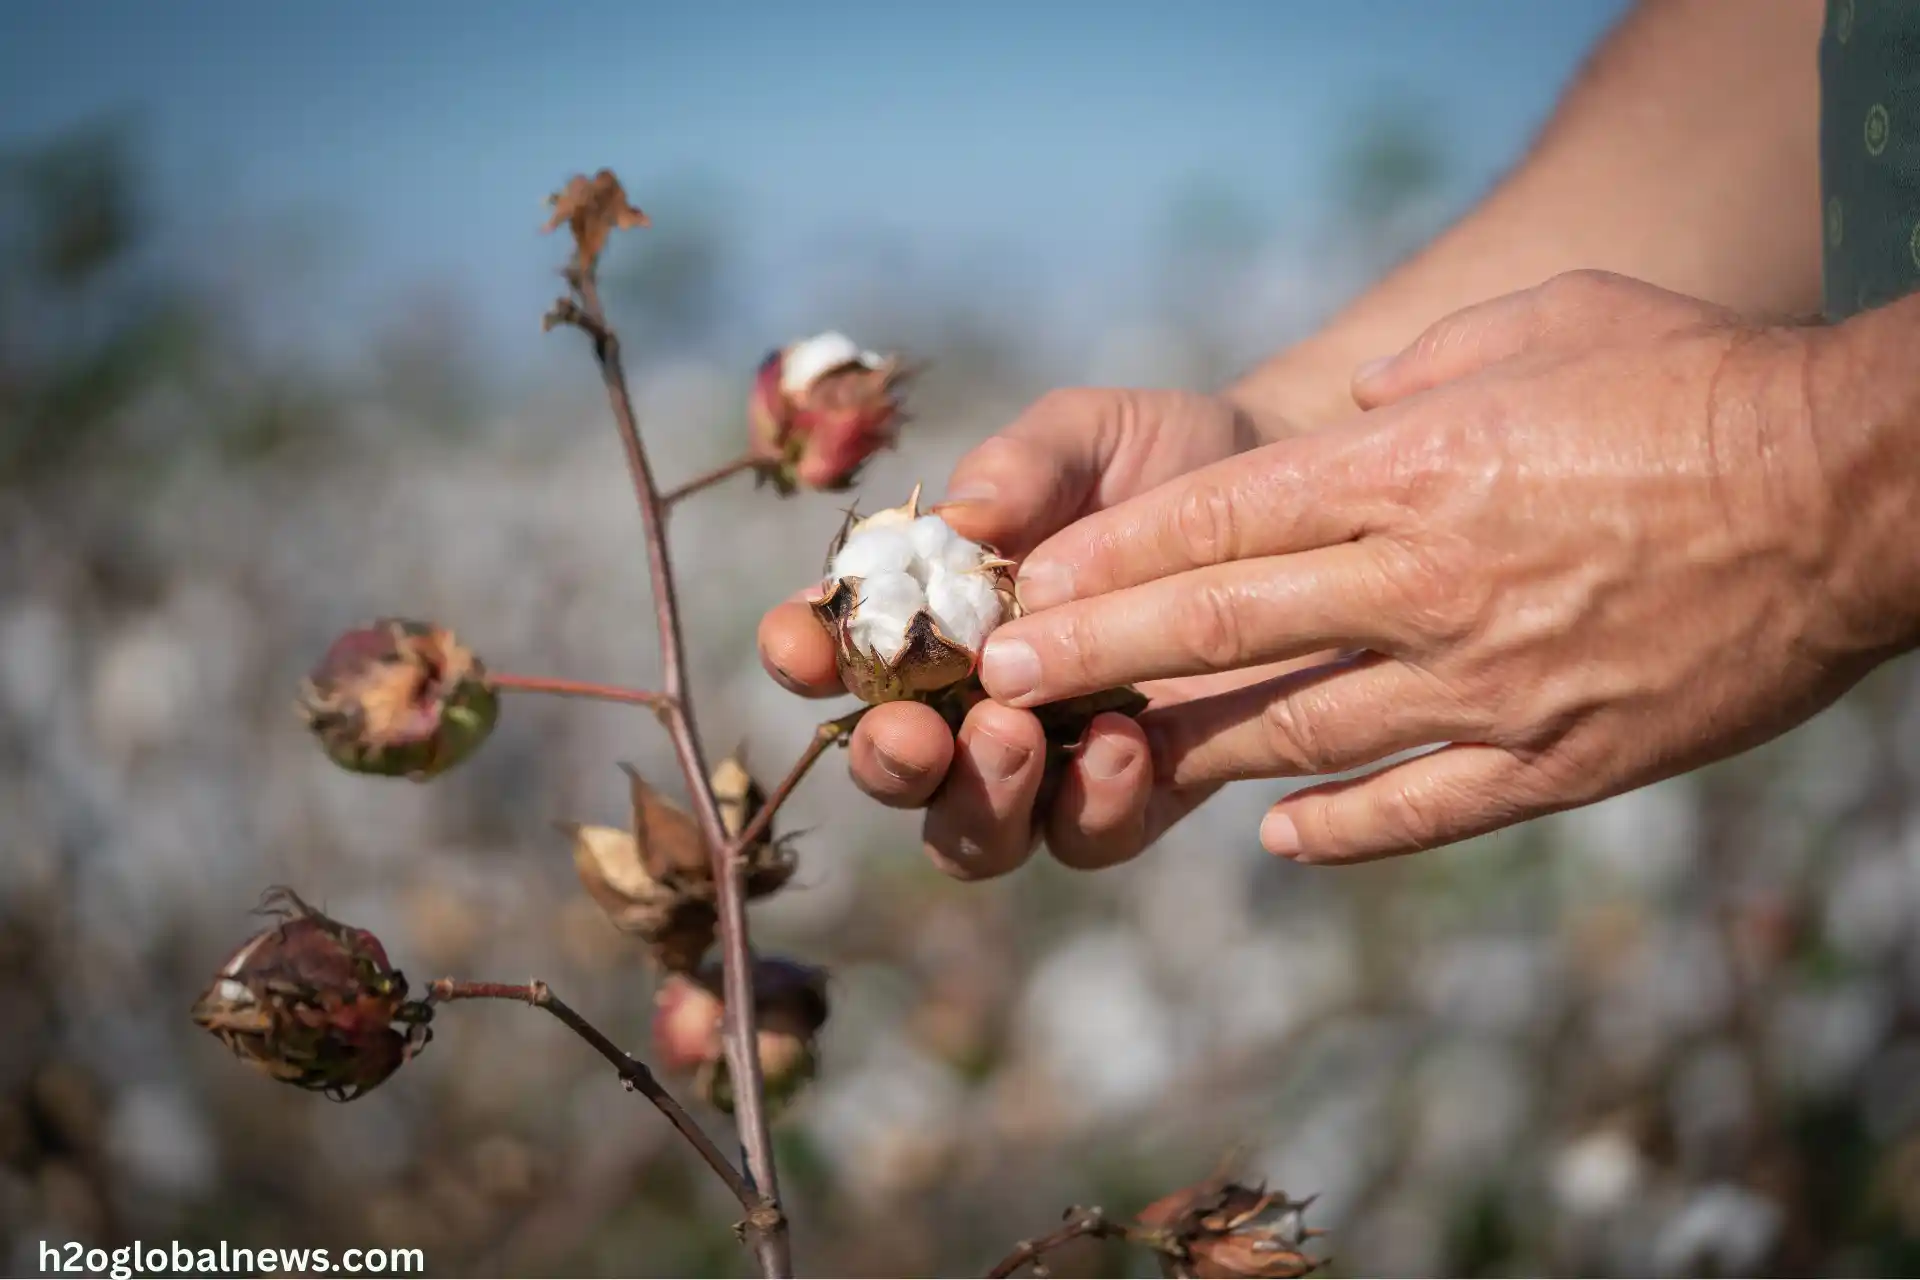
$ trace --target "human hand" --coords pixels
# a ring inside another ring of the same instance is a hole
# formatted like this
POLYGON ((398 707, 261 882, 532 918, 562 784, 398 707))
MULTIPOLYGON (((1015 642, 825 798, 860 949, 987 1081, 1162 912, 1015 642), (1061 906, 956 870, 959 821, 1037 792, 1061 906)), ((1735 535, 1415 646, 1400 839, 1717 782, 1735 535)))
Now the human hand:
MULTIPOLYGON (((1023 863, 1043 831, 1053 853, 1072 866, 1100 866, 1129 856, 1215 790, 1206 785, 1176 791, 1152 786, 1146 741, 1134 720, 1114 714, 1096 716, 1048 814, 1034 814, 1046 754, 1040 723, 1031 712, 984 702, 969 712, 956 739, 937 712, 916 702, 879 705, 863 718, 850 743, 851 772, 858 785, 885 804, 909 808, 929 805, 924 837, 929 854, 945 871, 969 879, 1005 873, 1023 863)), ((971 452, 956 468, 940 512, 961 533, 1016 559, 1073 520, 1108 508, 1185 473, 1259 444, 1261 427, 1247 411, 1223 399, 1172 392, 1070 390, 1045 396, 1002 433, 971 452)), ((815 698, 842 695, 832 644, 798 596, 766 614, 759 631, 761 659, 775 679, 793 691, 815 698)), ((1158 705, 1240 684, 1255 676, 1238 672, 1195 680, 1162 682, 1146 690, 1158 705)))
POLYGON ((1859 678, 1888 636, 1857 588, 1862 557, 1808 422, 1804 369, 1817 332, 1748 328, 1724 311, 1632 281, 1582 272, 1447 317, 1398 357, 1356 379, 1355 400, 1375 410, 1350 424, 1255 449, 1088 516, 1040 543, 1021 567, 1021 595, 1034 611, 994 632, 983 657, 982 682, 999 703, 1025 707, 1124 682, 1229 672, 1336 647, 1350 657, 1144 714, 1156 784, 1181 790, 1237 779, 1343 773, 1423 745, 1450 744, 1359 778, 1308 787, 1273 806, 1261 829, 1268 849, 1309 862, 1352 862, 1426 849, 1627 790, 1754 745, 1814 713, 1859 678))

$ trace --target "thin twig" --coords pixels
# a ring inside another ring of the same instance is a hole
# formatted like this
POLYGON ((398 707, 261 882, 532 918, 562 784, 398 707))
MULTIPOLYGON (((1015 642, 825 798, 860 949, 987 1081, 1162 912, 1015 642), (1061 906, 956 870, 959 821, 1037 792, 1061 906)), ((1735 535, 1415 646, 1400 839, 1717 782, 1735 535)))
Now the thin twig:
POLYGON ((686 498, 724 481, 739 473, 755 467, 759 460, 753 454, 745 454, 699 475, 664 493, 660 500, 664 506, 670 508, 686 498))
POLYGON ((871 706, 863 706, 846 715, 818 725, 810 743, 744 828, 734 842, 736 851, 747 849, 765 834, 777 813, 812 766, 829 747, 845 742, 871 706))
POLYGON ((444 978, 430 984, 429 998, 434 1004, 477 999, 495 999, 522 1002, 547 1011, 612 1063, 626 1087, 645 1096, 689 1142, 740 1202, 750 1219, 768 1208, 736 1168, 644 1064, 618 1047, 613 1041, 555 995, 543 980, 524 984, 467 982, 444 978))
POLYGON ((712 855, 723 975, 724 1049, 735 1094, 735 1120, 751 1179, 767 1211, 751 1223, 754 1247, 764 1275, 775 1280, 791 1276, 790 1246, 779 1193, 757 1049, 756 1016, 741 864, 725 832, 687 696, 682 630, 666 536, 665 513, 641 437, 621 359, 618 337, 607 323, 590 262, 568 268, 567 277, 577 298, 558 301, 547 322, 571 324, 589 335, 632 476, 644 533, 661 650, 662 684, 668 704, 661 714, 685 778, 700 832, 712 855))
POLYGON ((553 678, 529 676, 494 671, 488 673, 487 682, 493 688, 636 705, 663 710, 670 700, 665 695, 658 692, 595 683, 553 678))
POLYGON ((1022 1241, 1005 1257, 984 1274, 988 1280, 1009 1277, 1022 1267, 1037 1263, 1047 1253, 1077 1239, 1090 1237, 1131 1239, 1133 1232, 1127 1225, 1110 1220, 1099 1207, 1076 1207, 1067 1211, 1067 1220, 1063 1226, 1043 1237, 1022 1241))

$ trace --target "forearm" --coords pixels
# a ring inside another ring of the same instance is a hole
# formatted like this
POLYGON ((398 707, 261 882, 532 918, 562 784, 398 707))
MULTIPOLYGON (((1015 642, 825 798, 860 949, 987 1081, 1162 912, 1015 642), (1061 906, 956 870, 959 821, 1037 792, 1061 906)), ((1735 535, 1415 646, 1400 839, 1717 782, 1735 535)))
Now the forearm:
POLYGON ((1614 271, 1749 312, 1784 314, 1813 311, 1818 305, 1819 253, 1817 44, 1822 12, 1820 0, 1647 0, 1602 43, 1563 100, 1525 161, 1457 225, 1358 299, 1315 336, 1277 356, 1232 388, 1236 398, 1306 429, 1354 413, 1347 385, 1356 364, 1399 350, 1436 319, 1464 306, 1582 267, 1614 271))
POLYGON ((1873 656, 1901 652, 1920 646, 1920 369, 1913 357, 1920 344, 1920 293, 1883 308, 1860 314, 1837 328, 1809 331, 1801 385, 1794 390, 1807 418, 1805 446, 1817 465, 1825 496, 1821 518, 1808 523, 1820 533, 1823 577, 1845 623, 1844 649, 1873 656))

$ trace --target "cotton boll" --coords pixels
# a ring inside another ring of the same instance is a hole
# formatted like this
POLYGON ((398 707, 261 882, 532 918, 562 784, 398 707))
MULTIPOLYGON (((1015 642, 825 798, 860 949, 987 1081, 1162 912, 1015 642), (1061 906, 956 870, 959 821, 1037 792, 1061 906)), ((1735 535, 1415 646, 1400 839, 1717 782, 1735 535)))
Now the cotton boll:
POLYGON ((926 598, 918 582, 906 572, 878 574, 864 579, 859 586, 859 606, 849 626, 853 644, 860 651, 873 653, 890 662, 897 658, 905 643, 906 633, 911 620, 926 604, 926 598))
POLYGON ((1002 619, 1003 605, 993 582, 986 574, 973 572, 953 572, 935 566, 927 590, 928 607, 941 631, 948 638, 977 654, 990 632, 1002 619))
POLYGON ((908 532, 895 528, 882 527, 862 531, 860 535, 850 538, 833 560, 830 570, 830 577, 864 579, 886 574, 908 574, 914 570, 915 549, 908 532))
POLYGON ((907 530, 914 552, 926 566, 925 572, 931 573, 935 567, 958 573, 974 568, 981 562, 985 552, 980 545, 961 536, 939 515, 928 515, 917 518, 907 530))
POLYGON ((789 395, 799 395, 825 374, 848 364, 859 363, 876 368, 882 361, 877 354, 862 349, 850 338, 838 332, 828 332, 792 344, 784 351, 781 372, 781 388, 789 395))

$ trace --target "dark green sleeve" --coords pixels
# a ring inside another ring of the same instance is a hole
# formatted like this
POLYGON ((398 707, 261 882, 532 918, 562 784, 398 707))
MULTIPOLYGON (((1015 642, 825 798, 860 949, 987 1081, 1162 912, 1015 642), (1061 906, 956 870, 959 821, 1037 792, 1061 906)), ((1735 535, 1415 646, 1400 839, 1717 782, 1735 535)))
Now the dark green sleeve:
POLYGON ((1836 321, 1920 289, 1920 0, 1829 0, 1821 46, 1821 160, 1824 213, 1824 304, 1828 319, 1836 321))

